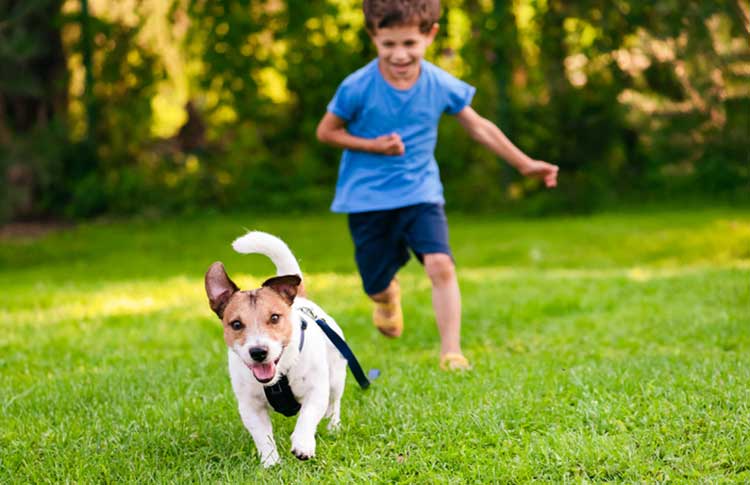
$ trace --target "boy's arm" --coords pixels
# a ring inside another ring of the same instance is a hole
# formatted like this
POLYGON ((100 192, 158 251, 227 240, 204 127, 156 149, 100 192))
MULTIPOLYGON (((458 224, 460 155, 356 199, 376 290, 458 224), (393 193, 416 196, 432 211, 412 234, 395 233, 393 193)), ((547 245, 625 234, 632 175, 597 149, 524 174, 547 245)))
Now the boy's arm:
POLYGON ((381 136, 371 139, 359 137, 350 134, 346 128, 346 121, 331 112, 326 112, 319 124, 316 131, 316 135, 319 141, 340 148, 358 151, 363 151, 387 155, 402 155, 404 152, 404 145, 399 135, 395 133, 381 136))
POLYGON ((547 187, 555 187, 557 183, 557 174, 560 167, 541 161, 532 159, 515 146, 495 124, 481 116, 468 105, 456 115, 458 120, 472 138, 479 142, 504 159, 523 175, 543 180, 547 187))

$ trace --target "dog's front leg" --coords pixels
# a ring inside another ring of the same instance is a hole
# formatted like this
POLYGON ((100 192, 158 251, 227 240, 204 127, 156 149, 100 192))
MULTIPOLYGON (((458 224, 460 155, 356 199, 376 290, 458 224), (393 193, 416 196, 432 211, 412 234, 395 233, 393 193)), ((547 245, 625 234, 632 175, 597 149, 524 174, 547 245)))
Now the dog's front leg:
POLYGON ((263 467, 269 467, 277 464, 280 460, 273 435, 272 425, 267 407, 262 404, 240 403, 239 408, 242 421, 246 428, 250 433, 253 439, 260 457, 263 467))
POLYGON ((306 396, 302 404, 299 417, 296 423, 294 431, 291 436, 292 452, 299 460, 306 460, 314 456, 316 446, 315 437, 316 429, 324 414, 328 403, 328 383, 324 385, 321 383, 306 396))

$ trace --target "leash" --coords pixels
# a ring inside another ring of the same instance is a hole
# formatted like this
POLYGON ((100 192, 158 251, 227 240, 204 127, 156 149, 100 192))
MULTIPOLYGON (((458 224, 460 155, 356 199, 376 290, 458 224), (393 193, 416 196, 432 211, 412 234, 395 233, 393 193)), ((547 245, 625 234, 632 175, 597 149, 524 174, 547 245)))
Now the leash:
MULTIPOLYGON (((316 319, 315 321, 328 338, 347 361, 349 367, 353 375, 362 389, 367 389, 371 384, 369 380, 348 344, 330 327, 324 319, 316 319)), ((379 370, 373 369, 369 372, 373 379, 379 377, 379 370)))
POLYGON ((380 374, 379 369, 371 369, 366 376, 364 372, 352 350, 343 338, 331 328, 323 318, 318 318, 310 307, 300 307, 301 312, 313 319, 336 348, 347 361, 350 370, 360 386, 363 390, 368 389, 371 383, 370 380, 376 379, 380 374))

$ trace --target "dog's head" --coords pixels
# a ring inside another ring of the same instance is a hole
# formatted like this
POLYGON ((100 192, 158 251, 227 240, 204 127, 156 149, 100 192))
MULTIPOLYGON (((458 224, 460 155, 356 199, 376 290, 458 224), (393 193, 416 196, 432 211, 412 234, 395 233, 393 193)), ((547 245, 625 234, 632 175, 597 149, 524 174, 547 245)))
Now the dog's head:
POLYGON ((211 308, 222 321, 226 345, 235 352, 251 371, 258 381, 265 384, 272 381, 276 376, 276 366, 284 351, 292 340, 294 319, 292 309, 292 305, 301 281, 298 275, 277 276, 264 282, 261 288, 249 291, 241 291, 228 276, 221 262, 214 262, 205 275, 205 287, 211 308))

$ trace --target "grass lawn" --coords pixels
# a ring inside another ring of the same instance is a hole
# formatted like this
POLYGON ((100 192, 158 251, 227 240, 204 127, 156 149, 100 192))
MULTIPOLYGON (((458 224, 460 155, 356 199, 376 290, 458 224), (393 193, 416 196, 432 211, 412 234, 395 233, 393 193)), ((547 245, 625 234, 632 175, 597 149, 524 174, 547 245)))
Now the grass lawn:
POLYGON ((446 374, 438 371, 438 340, 431 309, 429 282, 414 261, 401 272, 407 330, 399 341, 386 341, 370 326, 370 307, 360 288, 344 218, 330 215, 284 218, 242 214, 88 224, 35 239, 0 239, 0 483, 184 482, 237 483, 446 483, 603 482, 750 483, 750 212, 729 209, 709 209, 691 212, 634 212, 536 220, 450 215, 452 237, 464 302, 463 344, 475 367, 469 374, 446 374), (234 255, 228 243, 247 228, 271 231, 286 240, 301 261, 310 296, 337 318, 364 367, 381 368, 382 376, 364 393, 350 375, 342 406, 342 429, 335 435, 319 427, 317 457, 300 463, 289 452, 294 419, 275 414, 272 419, 283 465, 261 470, 252 440, 240 422, 226 369, 226 351, 219 322, 209 309, 203 289, 203 274, 211 262, 222 259, 231 275, 243 288, 258 284, 274 270, 264 257, 234 255))

